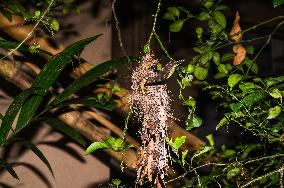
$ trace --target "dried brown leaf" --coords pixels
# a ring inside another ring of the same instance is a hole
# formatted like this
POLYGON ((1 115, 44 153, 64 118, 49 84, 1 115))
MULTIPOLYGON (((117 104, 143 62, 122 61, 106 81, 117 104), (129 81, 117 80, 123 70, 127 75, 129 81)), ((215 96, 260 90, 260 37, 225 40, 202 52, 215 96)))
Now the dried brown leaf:
POLYGON ((234 22, 234 24, 230 33, 230 34, 232 37, 233 35, 232 40, 236 42, 240 42, 242 38, 241 28, 239 24, 240 18, 239 12, 237 10, 234 22), (240 32, 239 34, 235 35, 236 33, 240 32))
POLYGON ((233 48, 233 52, 236 53, 236 54, 234 58, 233 65, 240 65, 242 63, 246 56, 246 49, 241 45, 243 44, 236 44, 238 45, 234 45, 233 48))

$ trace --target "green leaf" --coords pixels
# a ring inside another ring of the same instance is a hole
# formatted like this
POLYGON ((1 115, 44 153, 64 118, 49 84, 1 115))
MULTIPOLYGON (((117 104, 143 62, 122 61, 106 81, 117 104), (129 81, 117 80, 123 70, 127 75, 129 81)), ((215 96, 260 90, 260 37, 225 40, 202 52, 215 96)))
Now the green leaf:
MULTIPOLYGON (((127 58, 119 58, 121 59, 116 59, 107 61, 99 65, 94 67, 88 71, 79 78, 72 83, 61 93, 60 93, 54 101, 54 104, 59 104, 57 103, 61 102, 66 99, 71 95, 75 93, 81 89, 82 88, 87 86, 97 79, 102 75, 113 69, 118 67, 129 62, 127 58)), ((131 59, 134 60, 134 58, 131 59)))
POLYGON ((176 17, 179 17, 180 13, 178 8, 176 7, 168 7, 167 10, 169 13, 176 17))
POLYGON ((76 141, 78 143, 84 146, 86 146, 86 142, 84 138, 76 131, 68 125, 61 121, 57 119, 49 117, 45 117, 47 118, 41 118, 40 120, 44 122, 45 122, 53 127, 57 130, 65 134, 76 141))
POLYGON ((228 7, 224 5, 218 5, 215 9, 215 11, 220 10, 228 9, 228 7))
POLYGON ((218 24, 219 24, 224 28, 226 28, 226 18, 222 12, 218 11, 214 11, 213 14, 213 16, 218 24))
POLYGON ((222 126, 228 123, 228 121, 226 117, 223 117, 218 124, 217 123, 216 130, 217 130, 222 126))
POLYGON ((64 102, 57 103, 48 108, 48 110, 52 108, 59 108, 71 105, 72 104, 81 104, 87 107, 93 107, 105 110, 111 111, 115 109, 117 105, 117 103, 116 102, 112 100, 102 104, 103 103, 99 102, 97 98, 92 97, 88 97, 84 98, 85 97, 81 97, 79 98, 73 99, 62 101, 64 102))
POLYGON ((203 28, 201 27, 197 27, 196 30, 197 37, 198 39, 202 38, 203 28))
POLYGON ((233 103, 229 105, 230 108, 233 112, 238 113, 241 108, 243 104, 241 103, 233 103))
POLYGON ((53 176, 54 178, 54 174, 50 164, 42 152, 32 143, 26 140, 20 138, 16 138, 18 139, 13 140, 23 145, 29 149, 35 153, 33 154, 36 154, 39 159, 44 163, 49 170, 53 176))
POLYGON ((14 178, 19 180, 19 177, 18 176, 12 167, 11 164, 10 164, 5 161, 1 159, 0 160, 0 167, 2 167, 10 173, 10 176, 11 174, 14 178))
POLYGON ((202 120, 201 118, 195 115, 194 115, 186 121, 186 130, 190 131, 191 130, 194 128, 197 128, 201 126, 203 121, 202 120))
POLYGON ((257 87, 254 83, 250 82, 247 82, 239 84, 239 88, 244 92, 248 92, 249 91, 257 88, 257 87))
POLYGON ((280 91, 276 88, 273 89, 269 92, 270 96, 271 96, 276 99, 280 99, 282 103, 282 96, 280 91))
POLYGON ((215 79, 218 79, 223 78, 227 76, 227 74, 220 72, 215 75, 214 76, 215 79))
POLYGON ((209 19, 208 24, 209 27, 212 33, 212 34, 216 35, 220 33, 223 29, 221 25, 217 23, 214 19, 209 19))
POLYGON ((9 131, 12 127, 12 125, 15 120, 18 113, 27 99, 32 95, 37 95, 41 93, 42 89, 40 88, 31 88, 22 92, 17 96, 9 107, 4 116, 2 120, 2 123, 0 129, 0 145, 3 145, 5 142, 8 135, 9 131))
POLYGON ((250 45, 246 47, 246 52, 249 54, 253 55, 254 53, 254 46, 250 45))
POLYGON ((203 80, 207 77, 208 73, 208 68, 200 67, 201 66, 196 66, 194 72, 194 76, 199 80, 203 80))
POLYGON ((54 31, 58 31, 60 26, 59 27, 59 23, 57 19, 52 19, 50 26, 54 31))
MULTIPOLYGON (((0 48, 10 49, 14 49, 18 47, 19 46, 18 50, 24 52, 30 52, 29 47, 28 45, 23 44, 19 45, 21 44, 18 42, 11 41, 3 39, 1 39, 0 42, 0 48)), ((37 49, 37 51, 38 53, 47 55, 52 56, 52 54, 46 51, 41 49, 37 49)))
POLYGON ((6 11, 5 9, 1 9, 1 11, 6 18, 7 18, 9 22, 12 22, 12 16, 11 12, 7 11, 9 10, 6 11))
POLYGON ((224 158, 229 158, 235 155, 236 153, 236 151, 232 149, 227 149, 222 153, 221 157, 224 158))
POLYGON ((223 64, 220 63, 217 68, 220 73, 228 74, 228 69, 227 71, 226 66, 227 65, 223 64))
POLYGON ((59 75, 70 61, 71 61, 72 57, 82 51, 86 45, 98 38, 101 35, 99 35, 84 39, 73 44, 69 46, 60 53, 50 59, 45 65, 38 76, 37 76, 33 82, 32 88, 41 88, 45 89, 38 94, 40 95, 34 96, 29 98, 22 107, 18 120, 16 127, 16 133, 20 131, 24 127, 29 124, 47 92, 54 82, 59 75))
POLYGON ((210 15, 206 12, 201 12, 197 18, 198 20, 203 21, 210 19, 210 15))
POLYGON ((201 65, 206 66, 208 62, 212 59, 213 55, 213 52, 211 51, 209 51, 205 53, 201 56, 200 61, 201 65))
POLYGON ((0 112, 0 120, 4 119, 3 118, 3 116, 0 112))
POLYGON ((116 186, 118 187, 116 188, 118 188, 121 183, 121 180, 119 179, 112 179, 112 183, 116 186))
POLYGON ((26 19, 27 19, 31 18, 31 16, 28 11, 28 10, 23 7, 17 0, 6 0, 5 2, 9 10, 19 15, 21 15, 26 19))
POLYGON ((252 106, 256 103, 263 99, 264 95, 264 93, 260 91, 261 92, 258 92, 252 93, 243 98, 242 102, 241 103, 250 108, 252 106))
POLYGON ((227 179, 230 179, 236 176, 240 173, 240 169, 238 168, 234 168, 230 170, 229 170, 227 174, 227 179))
POLYGON ((86 150, 84 154, 85 156, 90 154, 95 151, 99 149, 105 149, 109 148, 108 145, 104 142, 93 142, 86 150))
POLYGON ((167 20, 174 21, 175 21, 175 16, 172 14, 168 12, 167 13, 166 12, 162 18, 167 20))
POLYGON ((280 106, 276 106, 274 107, 269 109, 269 111, 267 119, 273 119, 277 117, 282 111, 282 110, 280 106))
POLYGON ((182 153, 182 164, 184 167, 185 163, 185 158, 188 153, 188 150, 184 150, 182 153))
POLYGON ((226 53, 224 54, 223 54, 221 58, 221 62, 225 62, 231 60, 235 57, 235 54, 233 53, 226 53))
POLYGON ((283 4, 284 4, 284 0, 273 0, 273 2, 274 8, 283 4))
POLYGON ((214 141, 213 134, 210 134, 206 136, 206 138, 209 142, 210 146, 214 147, 214 141))
POLYGON ((182 136, 180 137, 176 137, 174 142, 173 143, 172 139, 166 138, 167 143, 177 152, 178 150, 186 140, 186 136, 182 136))
POLYGON ((199 151, 195 152, 191 159, 191 165, 192 163, 194 158, 198 157, 212 150, 214 148, 211 146, 203 146, 199 151))
POLYGON ((214 64, 218 66, 219 65, 221 60, 220 55, 218 52, 214 52, 213 57, 213 62, 216 63, 214 64))
POLYGON ((229 76, 228 80, 228 84, 230 88, 231 91, 232 89, 237 83, 241 81, 242 77, 242 75, 237 74, 233 74, 229 76))
POLYGON ((178 20, 180 21, 176 21, 172 23, 169 27, 169 30, 172 32, 178 32, 182 29, 184 22, 184 20, 178 20))
POLYGON ((194 72, 195 66, 192 64, 188 64, 186 71, 189 75, 190 74, 194 72))
POLYGON ((202 6, 203 6, 208 9, 212 7, 214 5, 214 1, 212 0, 203 0, 202 2, 202 6))

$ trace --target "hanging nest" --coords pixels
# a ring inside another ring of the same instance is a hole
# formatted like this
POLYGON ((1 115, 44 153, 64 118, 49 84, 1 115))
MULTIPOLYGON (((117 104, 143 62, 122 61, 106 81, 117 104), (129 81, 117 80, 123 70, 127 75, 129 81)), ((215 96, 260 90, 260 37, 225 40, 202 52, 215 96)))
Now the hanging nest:
POLYGON ((168 123, 167 119, 171 117, 172 118, 169 93, 165 84, 153 85, 147 85, 147 81, 154 80, 158 77, 158 72, 155 71, 158 64, 158 60, 156 60, 153 54, 147 52, 138 63, 138 65, 133 72, 132 77, 132 81, 130 102, 134 115, 142 125, 142 127, 139 132, 143 144, 138 152, 138 161, 133 165, 137 170, 137 181, 141 184, 146 178, 150 182, 154 182, 157 187, 161 187, 161 182, 163 182, 169 168, 169 156, 165 138, 168 137, 168 123))

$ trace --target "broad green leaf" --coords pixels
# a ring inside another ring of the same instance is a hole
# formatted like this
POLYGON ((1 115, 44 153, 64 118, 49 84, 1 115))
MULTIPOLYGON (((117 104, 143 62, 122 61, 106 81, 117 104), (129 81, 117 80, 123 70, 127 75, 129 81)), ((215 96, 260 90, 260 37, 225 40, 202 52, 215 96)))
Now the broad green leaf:
POLYGON ((88 71, 79 78, 69 85, 63 92, 59 94, 57 98, 55 99, 54 104, 59 104, 57 103, 61 102, 66 99, 71 95, 75 93, 81 89, 82 88, 87 86, 104 74, 109 71, 122 65, 128 63, 128 59, 126 58, 119 58, 121 59, 116 59, 107 61, 99 65, 94 67, 88 71))
POLYGON ((112 93, 120 92, 121 90, 121 89, 118 85, 114 85, 112 88, 112 93))
POLYGON ((175 21, 175 16, 172 14, 168 12, 164 14, 163 19, 170 20, 171 21, 175 21))
POLYGON ((261 92, 258 92, 252 93, 243 98, 242 102, 241 103, 250 108, 252 106, 257 102, 258 102, 263 99, 264 95, 264 93, 260 91, 261 92))
POLYGON ((210 134, 206 136, 206 138, 209 142, 210 146, 214 147, 214 141, 213 134, 210 134))
POLYGON ((189 75, 190 74, 194 72, 195 66, 192 64, 188 64, 186 71, 189 75))
POLYGON ((217 123, 216 130, 217 130, 222 126, 228 123, 228 121, 226 117, 223 117, 218 124, 217 123))
POLYGON ((185 163, 185 158, 188 153, 188 150, 184 150, 182 153, 182 164, 184 167, 185 163))
POLYGON ((224 28, 226 28, 226 18, 223 13, 219 11, 215 11, 214 13, 213 11, 213 15, 217 23, 219 24, 224 28))
POLYGON ((76 131, 68 125, 61 121, 57 119, 49 117, 45 117, 47 118, 42 118, 39 120, 45 122, 53 127, 57 130, 65 134, 76 141, 78 143, 84 146, 86 146, 86 142, 84 138, 76 131))
POLYGON ((276 88, 273 89, 273 90, 268 93, 272 96, 272 97, 276 99, 280 99, 282 103, 282 96, 280 91, 276 88))
POLYGON ((213 57, 213 62, 216 63, 214 64, 218 66, 220 63, 221 59, 220 58, 220 54, 218 52, 214 52, 213 57))
POLYGON ((186 140, 186 136, 182 136, 180 137, 176 137, 174 143, 172 139, 166 138, 166 140, 171 147, 177 152, 178 150, 186 140))
POLYGON ((246 92, 250 90, 256 89, 257 87, 258 86, 251 82, 246 82, 244 83, 239 84, 239 88, 244 92, 246 92))
POLYGON ((246 159, 250 152, 256 149, 257 148, 259 148, 263 146, 260 144, 252 144, 254 145, 250 145, 246 148, 241 157, 241 159, 246 159))
POLYGON ((203 21, 210 19, 210 15, 206 12, 201 12, 197 18, 198 20, 203 21))
POLYGON ((274 107, 269 109, 269 111, 267 119, 273 119, 277 117, 281 112, 282 110, 280 106, 276 106, 274 107))
POLYGON ((212 0, 203 0, 202 2, 202 6, 203 6, 208 9, 212 7, 214 5, 214 1, 212 0))
POLYGON ((241 103, 233 103, 229 105, 230 109, 234 112, 238 113, 241 108, 243 104, 241 103))
POLYGON ((204 53, 201 57, 199 61, 200 61, 201 65, 202 65, 206 66, 208 62, 212 59, 213 55, 213 52, 211 51, 207 51, 209 52, 204 53))
POLYGON ((236 176, 240 173, 240 169, 238 168, 234 168, 230 170, 229 170, 227 174, 227 179, 230 179, 236 176))
POLYGON ((59 25, 59 21, 58 23, 57 19, 52 19, 50 26, 54 31, 58 31, 60 26, 59 25))
POLYGON ((226 66, 227 65, 223 64, 220 63, 217 68, 220 73, 228 74, 228 69, 227 71, 226 66))
POLYGON ((73 44, 69 46, 60 53, 50 59, 45 65, 40 73, 35 79, 31 88, 35 88, 39 87, 44 89, 44 91, 40 92, 39 95, 35 96, 29 98, 22 107, 18 120, 16 127, 16 133, 20 131, 24 127, 31 121, 35 113, 42 101, 48 90, 49 89, 66 66, 71 60, 74 55, 76 55, 83 50, 85 46, 99 37, 101 35, 97 35, 92 37, 84 39, 73 44))
POLYGON ((246 47, 246 52, 249 54, 253 55, 254 53, 254 46, 250 45, 246 47))
POLYGON ((172 23, 169 27, 169 30, 172 32, 178 32, 182 29, 184 22, 184 20, 178 20, 180 21, 176 21, 172 23))
POLYGON ((16 139, 15 140, 15 141, 23 145, 29 149, 35 153, 33 154, 36 154, 39 159, 44 163, 49 170, 53 176, 54 178, 54 174, 50 164, 42 152, 32 143, 28 141, 23 139, 18 138, 16 139))
POLYGON ((176 7, 169 7, 168 6, 167 11, 176 17, 179 17, 180 13, 178 8, 176 7))
POLYGON ((232 149, 227 149, 224 151, 223 152, 221 156, 223 158, 229 158, 235 155, 236 153, 236 151, 232 149))
POLYGON ((233 74, 229 76, 228 80, 228 84, 230 88, 231 91, 232 89, 237 83, 241 81, 242 77, 242 75, 237 74, 233 74))
POLYGON ((43 89, 39 88, 30 88, 20 93, 14 100, 7 110, 2 120, 2 123, 0 129, 0 145, 2 145, 5 143, 6 139, 14 121, 15 120, 18 113, 27 99, 32 95, 38 95, 42 93, 43 89))
POLYGON ((212 33, 212 34, 216 35, 220 33, 223 29, 221 25, 217 23, 214 19, 209 19, 208 24, 209 27, 212 33))
POLYGON ((221 58, 221 62, 225 62, 230 60, 234 58, 235 56, 235 54, 233 53, 227 53, 223 54, 221 58))
POLYGON ((227 76, 228 75, 222 72, 220 72, 215 75, 214 76, 215 79, 219 79, 223 78, 227 76))
POLYGON ((283 4, 284 4, 284 0, 273 0, 273 2, 274 8, 283 4))
POLYGON ((208 68, 200 67, 201 66, 196 66, 194 70, 194 76, 199 80, 203 80, 207 77, 208 73, 208 68))
POLYGON ((104 142, 93 142, 86 150, 84 154, 85 156, 90 154, 95 151, 99 149, 105 149, 109 148, 108 145, 104 142))
POLYGON ((10 173, 10 176, 11 174, 14 178, 19 180, 19 177, 18 176, 12 167, 11 164, 10 164, 5 161, 1 159, 0 160, 0 167, 2 167, 10 173))
POLYGON ((186 130, 190 131, 191 130, 194 128, 197 128, 201 126, 203 121, 202 120, 201 118, 195 115, 194 115, 186 121, 186 130))
MULTIPOLYGON (((24 52, 30 52, 29 47, 28 45, 23 44, 19 45, 21 44, 18 42, 11 41, 3 39, 0 39, 0 48, 10 49, 14 49, 18 47, 19 46, 18 50, 24 52)), ((46 51, 41 49, 37 49, 37 51, 38 53, 47 55, 52 56, 52 54, 46 51)))

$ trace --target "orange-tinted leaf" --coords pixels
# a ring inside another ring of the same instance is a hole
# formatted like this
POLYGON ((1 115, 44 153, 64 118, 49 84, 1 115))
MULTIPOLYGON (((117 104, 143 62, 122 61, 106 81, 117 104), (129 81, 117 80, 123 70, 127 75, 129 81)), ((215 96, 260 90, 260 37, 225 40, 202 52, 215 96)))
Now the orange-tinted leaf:
POLYGON ((233 35, 235 35, 235 36, 232 37, 232 41, 233 40, 236 42, 240 42, 242 38, 241 28, 239 24, 240 19, 240 15, 239 14, 237 10, 234 22, 234 24, 230 33, 231 37, 233 35), (237 35, 234 34, 239 33, 237 32, 241 32, 237 35))
POLYGON ((236 53, 236 57, 235 55, 234 60, 233 64, 235 65, 238 65, 242 63, 246 56, 246 49, 240 44, 236 44, 238 45, 234 45, 233 48, 234 53, 236 53))

